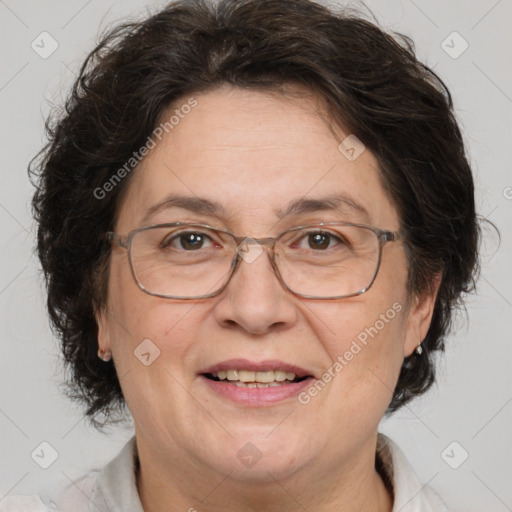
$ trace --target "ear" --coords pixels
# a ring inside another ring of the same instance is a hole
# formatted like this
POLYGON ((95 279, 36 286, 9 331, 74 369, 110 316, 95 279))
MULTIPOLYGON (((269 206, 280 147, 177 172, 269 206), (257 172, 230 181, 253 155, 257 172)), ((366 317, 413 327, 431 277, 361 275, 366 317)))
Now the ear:
POLYGON ((108 326, 108 318, 109 316, 107 307, 103 307, 96 311, 95 310, 95 315, 96 321, 98 328, 98 347, 106 351, 111 351, 111 347, 110 332, 108 326))
POLYGON ((409 305, 404 346, 404 358, 409 357, 420 343, 425 339, 430 326, 438 292, 441 281, 441 274, 436 274, 432 280, 431 286, 426 290, 420 294, 413 296, 409 305))

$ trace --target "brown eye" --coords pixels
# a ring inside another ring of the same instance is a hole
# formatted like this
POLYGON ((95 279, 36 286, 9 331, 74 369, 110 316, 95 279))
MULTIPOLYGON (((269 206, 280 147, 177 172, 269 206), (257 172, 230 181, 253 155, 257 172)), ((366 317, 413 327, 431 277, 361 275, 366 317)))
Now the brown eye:
POLYGON ((182 248, 189 250, 196 250, 201 248, 204 242, 206 237, 204 235, 197 233, 187 233, 178 237, 179 242, 182 248))
POLYGON ((322 252, 336 247, 340 248, 344 241, 342 238, 333 232, 321 231, 312 231, 308 232, 301 232, 292 246, 298 249, 313 250, 313 251, 322 252))
POLYGON ((166 239, 162 242, 161 247, 164 248, 170 247, 178 250, 193 251, 203 249, 205 248, 204 244, 211 243, 211 240, 209 236, 200 232, 183 232, 166 239))
POLYGON ((324 233, 314 233, 308 235, 308 244, 310 248, 315 249, 328 249, 331 241, 331 235, 324 233))

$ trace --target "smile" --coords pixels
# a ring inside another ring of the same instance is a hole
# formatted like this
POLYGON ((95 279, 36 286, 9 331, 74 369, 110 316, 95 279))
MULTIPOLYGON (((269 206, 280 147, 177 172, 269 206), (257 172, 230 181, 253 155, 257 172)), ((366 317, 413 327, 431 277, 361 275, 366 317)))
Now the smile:
POLYGON ((240 387, 255 388, 260 388, 275 387, 289 384, 295 382, 299 382, 305 378, 298 378, 295 373, 281 370, 277 370, 257 371, 229 369, 204 375, 210 379, 216 381, 225 381, 230 384, 240 387))

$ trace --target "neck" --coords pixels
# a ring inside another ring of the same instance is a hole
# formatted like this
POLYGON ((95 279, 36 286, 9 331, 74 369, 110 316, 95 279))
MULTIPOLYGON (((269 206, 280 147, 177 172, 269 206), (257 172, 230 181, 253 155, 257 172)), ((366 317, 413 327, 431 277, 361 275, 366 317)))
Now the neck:
POLYGON ((391 512, 393 503, 392 495, 375 468, 375 458, 376 440, 373 441, 373 452, 366 449, 354 463, 347 462, 327 467, 327 464, 312 464, 279 481, 269 473, 268 481, 254 483, 235 478, 232 473, 220 474, 210 469, 202 469, 187 461, 179 453, 171 464, 165 453, 152 454, 143 443, 138 449, 140 464, 136 480, 141 503, 145 512, 252 512, 269 509, 275 512, 294 512, 298 510, 321 512, 359 512, 363 510, 370 512, 391 512))

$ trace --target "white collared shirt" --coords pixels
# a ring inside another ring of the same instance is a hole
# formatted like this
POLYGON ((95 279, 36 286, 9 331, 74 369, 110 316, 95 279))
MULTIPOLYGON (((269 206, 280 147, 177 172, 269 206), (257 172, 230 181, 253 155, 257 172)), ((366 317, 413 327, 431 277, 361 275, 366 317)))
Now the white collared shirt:
MULTIPOLYGON (((140 500, 136 484, 135 468, 136 458, 136 446, 134 436, 116 457, 101 470, 88 473, 56 496, 45 495, 41 496, 8 496, 0 501, 0 512, 98 512, 144 512, 140 500)), ((378 434, 377 453, 386 474, 393 487, 394 501, 392 512, 448 512, 442 501, 432 489, 421 484, 399 447, 386 436, 378 434)))

